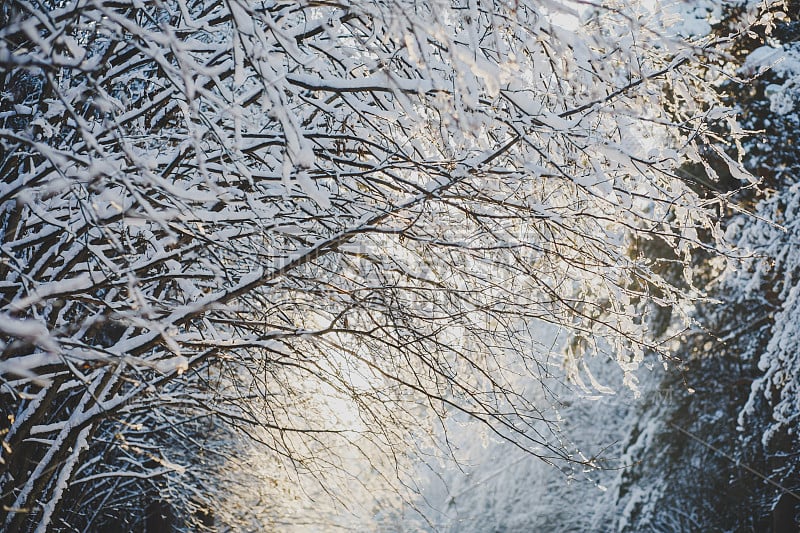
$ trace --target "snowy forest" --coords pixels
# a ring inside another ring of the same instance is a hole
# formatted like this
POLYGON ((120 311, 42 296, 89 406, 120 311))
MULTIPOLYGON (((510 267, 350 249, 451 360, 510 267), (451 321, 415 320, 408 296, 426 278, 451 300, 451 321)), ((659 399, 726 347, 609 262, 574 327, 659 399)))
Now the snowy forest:
POLYGON ((800 181, 800 0, 3 0, 0 8, 0 530, 104 532, 272 531, 479 532, 797 532, 800 513, 800 181))

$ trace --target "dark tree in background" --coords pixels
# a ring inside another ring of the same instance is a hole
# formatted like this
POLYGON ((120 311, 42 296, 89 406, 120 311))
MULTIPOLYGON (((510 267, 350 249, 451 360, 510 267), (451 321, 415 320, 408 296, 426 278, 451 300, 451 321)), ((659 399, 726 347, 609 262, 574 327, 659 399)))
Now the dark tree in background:
MULTIPOLYGON (((764 27, 754 28, 736 40, 731 52, 743 66, 720 89, 727 103, 740 111, 740 127, 754 132, 743 141, 745 167, 763 180, 759 188, 740 191, 731 197, 732 207, 721 212, 729 237, 754 254, 750 261, 732 264, 712 293, 723 305, 703 305, 698 312, 706 329, 685 337, 678 355, 686 359, 685 369, 664 380, 641 411, 628 443, 630 461, 639 463, 621 476, 617 506, 632 509, 627 530, 769 531, 773 522, 773 510, 781 499, 781 516, 798 523, 794 513, 800 509, 800 492, 797 425, 798 401, 797 275, 797 177, 800 170, 800 148, 797 137, 800 115, 800 3, 792 1, 775 9, 781 13, 768 35, 764 27), (676 391, 664 402, 663 391, 676 391), (687 385, 695 391, 692 395, 685 392, 687 385)), ((731 4, 715 31, 723 35, 733 30, 747 4, 731 4)), ((721 136, 731 135, 729 123, 716 125, 721 136)))

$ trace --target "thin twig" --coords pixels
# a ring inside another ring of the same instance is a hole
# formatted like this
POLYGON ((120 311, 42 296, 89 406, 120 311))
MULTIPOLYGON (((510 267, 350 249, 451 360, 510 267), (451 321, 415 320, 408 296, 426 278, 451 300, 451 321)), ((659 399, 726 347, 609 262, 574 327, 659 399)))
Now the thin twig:
POLYGON ((687 430, 672 423, 668 423, 668 425, 681 432, 706 447, 728 459, 738 467, 741 467, 765 481, 776 487, 785 493, 789 494, 797 500, 800 501, 800 494, 791 490, 756 470, 748 465, 737 460, 720 449, 698 437, 687 430))

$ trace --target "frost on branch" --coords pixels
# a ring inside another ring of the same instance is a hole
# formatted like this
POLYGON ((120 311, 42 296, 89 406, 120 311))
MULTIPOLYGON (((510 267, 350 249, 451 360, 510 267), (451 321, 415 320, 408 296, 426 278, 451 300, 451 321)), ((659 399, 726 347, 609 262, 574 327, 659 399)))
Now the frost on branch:
MULTIPOLYGON (((38 3, 5 2, 0 13, 0 119, 2 316, 31 326, 25 336, 3 328, 3 405, 9 415, 1 480, 6 508, 6 528, 47 527, 57 517, 78 524, 111 524, 123 514, 124 491, 147 487, 148 498, 191 510, 214 496, 175 488, 198 486, 197 471, 166 468, 168 450, 181 457, 204 427, 267 428, 257 439, 299 471, 312 474, 326 464, 337 465, 341 446, 389 451, 397 448, 405 421, 456 411, 488 424, 497 435, 548 459, 567 459, 541 406, 511 385, 519 372, 544 377, 563 375, 560 362, 535 340, 535 324, 551 323, 582 338, 584 353, 602 353, 618 359, 628 385, 646 352, 666 350, 648 330, 648 312, 661 307, 683 312, 702 293, 692 285, 690 268, 678 281, 662 278, 657 260, 636 252, 647 240, 660 239, 687 266, 705 231, 718 235, 708 205, 674 172, 686 154, 696 159, 712 144, 705 121, 720 114, 714 93, 694 71, 697 58, 716 55, 711 40, 688 41, 640 5, 599 8, 579 26, 572 3, 504 2, 234 2, 169 0, 157 3, 87 1, 38 3), (321 397, 351 410, 346 420, 313 415, 306 402, 321 397)), ((208 469, 219 467, 225 454, 210 445, 208 469)))

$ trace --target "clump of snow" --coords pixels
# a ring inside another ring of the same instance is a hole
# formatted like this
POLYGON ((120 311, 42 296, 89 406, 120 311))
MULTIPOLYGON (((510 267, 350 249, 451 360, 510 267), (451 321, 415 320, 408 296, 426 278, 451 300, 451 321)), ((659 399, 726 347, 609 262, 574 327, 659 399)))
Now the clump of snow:
POLYGON ((783 83, 775 83, 768 85, 765 89, 765 94, 770 102, 770 110, 777 115, 785 115, 795 110, 795 104, 800 97, 800 43, 791 43, 778 46, 766 45, 758 48, 749 54, 741 70, 744 75, 759 75, 770 69, 774 74, 783 79, 783 83))
POLYGON ((25 319, 21 320, 12 318, 6 315, 0 315, 0 334, 13 338, 19 339, 23 339, 38 345, 52 352, 58 352, 58 346, 51 337, 46 327, 40 321, 33 319, 25 319))
POLYGON ((159 360, 155 365, 156 370, 163 374, 167 374, 176 373, 180 375, 187 371, 189 367, 189 362, 187 358, 179 355, 171 358, 159 360))

